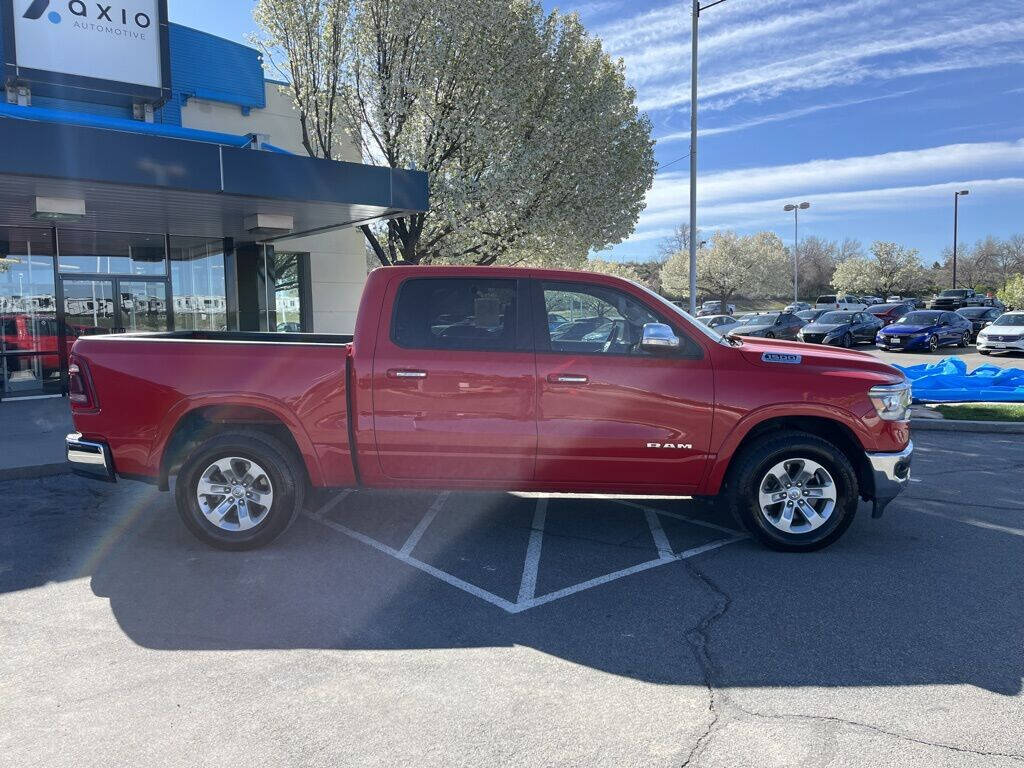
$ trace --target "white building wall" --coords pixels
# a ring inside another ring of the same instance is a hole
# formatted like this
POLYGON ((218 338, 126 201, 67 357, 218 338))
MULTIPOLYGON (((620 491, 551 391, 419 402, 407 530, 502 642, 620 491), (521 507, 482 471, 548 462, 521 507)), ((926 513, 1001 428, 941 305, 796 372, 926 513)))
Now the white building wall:
MULTIPOLYGON (((314 332, 351 334, 354 328, 355 314, 367 275, 364 238, 358 229, 345 229, 332 232, 275 242, 275 248, 282 252, 309 252, 313 327, 314 332)), ((241 135, 252 133, 266 134, 270 143, 289 152, 305 155, 298 116, 289 97, 276 82, 266 81, 266 108, 253 109, 245 116, 238 106, 191 98, 181 111, 183 127, 241 135)), ((340 159, 351 162, 362 162, 358 150, 353 142, 344 147, 340 159)))

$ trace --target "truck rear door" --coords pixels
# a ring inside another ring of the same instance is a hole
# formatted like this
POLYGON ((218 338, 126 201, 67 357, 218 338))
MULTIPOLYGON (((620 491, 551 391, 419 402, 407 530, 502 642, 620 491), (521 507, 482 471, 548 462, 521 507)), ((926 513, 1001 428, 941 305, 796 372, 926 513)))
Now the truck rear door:
POLYGON ((386 293, 384 313, 379 324, 373 367, 374 429, 381 471, 388 477, 403 479, 485 481, 529 481, 533 476, 537 441, 535 360, 529 312, 527 281, 512 279, 489 279, 483 269, 480 277, 414 277, 393 281, 386 293))
POLYGON ((645 322, 679 323, 619 289, 589 283, 535 281, 534 286, 534 312, 557 312, 569 320, 555 329, 536 323, 538 402, 538 448, 536 480, 580 487, 641 486, 694 488, 699 484, 706 466, 713 414, 713 375, 710 361, 697 342, 683 337, 684 349, 669 356, 654 356, 639 349, 640 333, 645 322))

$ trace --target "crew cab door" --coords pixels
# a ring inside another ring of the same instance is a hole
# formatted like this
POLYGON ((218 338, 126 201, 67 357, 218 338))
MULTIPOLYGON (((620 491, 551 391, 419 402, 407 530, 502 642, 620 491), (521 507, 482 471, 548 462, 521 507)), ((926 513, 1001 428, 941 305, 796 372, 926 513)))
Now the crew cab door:
POLYGON ((536 449, 536 375, 525 280, 487 278, 483 269, 480 277, 412 277, 389 285, 379 324, 373 364, 373 421, 380 468, 385 476, 402 479, 468 481, 525 481, 532 480, 536 449))
POLYGON ((533 281, 534 317, 556 312, 569 320, 553 331, 542 323, 536 323, 538 410, 538 451, 535 479, 581 490, 639 487, 692 489, 700 483, 706 464, 713 416, 713 374, 709 358, 697 341, 681 335, 682 350, 658 356, 640 350, 639 341, 644 323, 665 322, 682 334, 680 318, 621 290, 596 283, 533 281))

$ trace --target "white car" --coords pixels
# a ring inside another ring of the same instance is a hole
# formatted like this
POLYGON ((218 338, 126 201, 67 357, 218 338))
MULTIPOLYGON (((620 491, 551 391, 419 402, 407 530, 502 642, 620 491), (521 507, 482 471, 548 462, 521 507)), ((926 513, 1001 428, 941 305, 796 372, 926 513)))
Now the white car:
POLYGON ((987 355, 994 351, 1019 351, 1024 352, 1024 312, 1009 312, 1001 315, 977 334, 976 348, 980 354, 987 355))
POLYGON ((737 318, 730 315, 722 314, 699 317, 698 321, 704 324, 716 332, 724 336, 740 324, 737 318))
POLYGON ((822 295, 817 298, 814 309, 842 310, 844 311, 861 312, 866 310, 870 306, 857 297, 852 297, 832 295, 822 295))

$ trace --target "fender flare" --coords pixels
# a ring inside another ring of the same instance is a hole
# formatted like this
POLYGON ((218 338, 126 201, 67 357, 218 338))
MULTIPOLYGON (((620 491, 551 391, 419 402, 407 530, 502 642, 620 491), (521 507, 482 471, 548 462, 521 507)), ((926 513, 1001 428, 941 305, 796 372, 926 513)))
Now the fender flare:
POLYGON ((862 449, 867 450, 864 446, 872 444, 871 436, 862 421, 849 411, 833 406, 802 402, 774 404, 760 408, 747 414, 737 422, 723 440, 712 460, 701 488, 701 495, 714 495, 718 493, 730 465, 739 447, 754 428, 772 419, 807 417, 825 419, 848 429, 853 435, 862 449))
POLYGON ((314 486, 322 484, 322 470, 315 448, 304 427, 292 411, 281 401, 263 395, 228 393, 206 393, 179 400, 170 408, 160 424, 149 453, 148 464, 159 468, 159 479, 162 487, 167 481, 164 459, 168 441, 183 418, 199 409, 212 406, 235 406, 252 408, 265 411, 277 419, 290 432, 306 467, 310 482, 314 486))

